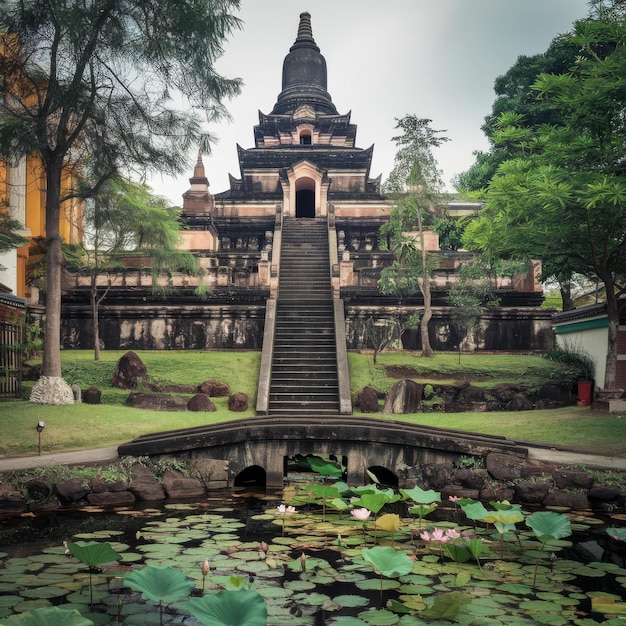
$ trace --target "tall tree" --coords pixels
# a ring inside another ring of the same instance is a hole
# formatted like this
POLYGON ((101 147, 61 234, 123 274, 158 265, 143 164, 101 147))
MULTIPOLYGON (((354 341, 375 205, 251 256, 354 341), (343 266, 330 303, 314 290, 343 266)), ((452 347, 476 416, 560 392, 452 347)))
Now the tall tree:
POLYGON ((426 248, 424 221, 427 215, 439 215, 442 184, 441 174, 432 150, 448 140, 441 131, 430 128, 431 120, 410 115, 396 120, 396 128, 403 133, 392 138, 398 148, 394 160, 394 166, 385 185, 385 191, 396 197, 397 203, 390 213, 390 218, 381 229, 381 234, 389 243, 396 256, 395 263, 382 274, 380 286, 383 293, 403 295, 407 290, 415 292, 414 283, 419 289, 424 299, 424 309, 420 324, 420 332, 423 357, 433 357, 429 334, 429 324, 432 317, 431 288, 431 275, 434 268, 433 261, 426 248))
POLYGON ((23 228, 21 224, 16 220, 12 219, 9 214, 8 210, 1 206, 0 207, 0 254, 22 246, 26 244, 29 241, 17 232, 23 228))
POLYGON ((77 193, 67 184, 73 174, 90 181, 95 189, 118 172, 155 170, 173 173, 185 168, 190 146, 202 139, 202 112, 209 121, 225 115, 223 101, 239 92, 241 81, 222 78, 213 67, 222 52, 222 42, 240 23, 229 11, 239 7, 239 0, 52 0, 6 0, 0 6, 0 112, 0 154, 13 157, 34 153, 40 155, 45 172, 46 239, 48 262, 46 280, 46 320, 42 376, 33 389, 31 401, 44 404, 72 403, 71 391, 61 378, 60 345, 61 271, 63 263, 59 219, 63 201, 77 193), (176 92, 185 100, 182 106, 171 99, 176 92))
POLYGON ((545 104, 560 109, 562 122, 529 128, 521 124, 519 116, 506 113, 499 119, 495 142, 513 142, 523 149, 523 156, 502 164, 487 193, 488 202, 479 221, 470 225, 466 231, 467 244, 486 251, 492 256, 507 256, 521 258, 542 258, 552 262, 566 255, 586 273, 595 275, 605 288, 608 321, 608 340, 605 373, 605 388, 615 389, 617 356, 617 335, 619 323, 619 292, 625 287, 626 267, 626 166, 623 156, 626 152, 626 124, 624 114, 626 101, 626 26, 622 1, 621 10, 598 13, 575 23, 570 39, 579 49, 579 58, 570 72, 557 75, 541 75, 533 87, 545 104))
POLYGON ((137 252, 151 261, 154 291, 160 289, 159 279, 163 271, 170 273, 174 271, 197 273, 198 268, 194 257, 190 252, 177 248, 182 240, 180 233, 179 210, 169 205, 166 199, 152 194, 148 186, 123 179, 109 179, 100 189, 93 199, 86 203, 85 214, 85 237, 80 245, 65 248, 66 265, 69 269, 80 270, 87 273, 90 279, 90 302, 94 347, 94 360, 100 360, 99 307, 109 292, 110 284, 101 288, 98 278, 110 271, 118 271, 126 266, 119 260, 131 252, 137 252))

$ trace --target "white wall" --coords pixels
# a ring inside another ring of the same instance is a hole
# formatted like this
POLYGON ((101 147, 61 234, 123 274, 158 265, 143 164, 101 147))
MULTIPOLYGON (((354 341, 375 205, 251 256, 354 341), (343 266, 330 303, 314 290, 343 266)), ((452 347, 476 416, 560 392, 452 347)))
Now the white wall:
POLYGON ((586 352, 593 358, 595 365, 594 381, 596 386, 604 389, 605 370, 607 350, 608 334, 608 327, 603 327, 570 332, 561 332, 556 335, 556 342, 559 347, 571 350, 580 350, 586 352))

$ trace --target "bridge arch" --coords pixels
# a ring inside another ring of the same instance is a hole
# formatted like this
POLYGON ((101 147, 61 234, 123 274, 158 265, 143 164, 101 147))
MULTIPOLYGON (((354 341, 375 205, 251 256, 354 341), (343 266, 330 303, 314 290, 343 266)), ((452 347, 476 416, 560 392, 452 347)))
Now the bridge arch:
POLYGON ((368 475, 371 474, 376 478, 377 482, 386 487, 398 488, 399 484, 399 480, 397 474, 391 470, 385 467, 376 465, 367 468, 368 475))
POLYGON ((236 475, 233 483, 235 487, 243 487, 259 489, 265 489, 266 487, 267 479, 266 470, 259 465, 252 465, 245 468, 236 475))

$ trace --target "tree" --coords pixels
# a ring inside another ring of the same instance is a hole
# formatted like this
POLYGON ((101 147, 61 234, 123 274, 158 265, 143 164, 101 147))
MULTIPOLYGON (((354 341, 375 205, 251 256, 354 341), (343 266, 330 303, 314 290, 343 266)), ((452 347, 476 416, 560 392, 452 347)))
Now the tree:
POLYGON ((0 254, 22 246, 29 242, 28 240, 16 232, 22 229, 22 225, 17 221, 11 218, 8 212, 1 207, 0 208, 0 254))
POLYGON ((605 388, 615 389, 617 357, 617 335, 619 324, 619 292, 624 289, 626 273, 626 166, 623 157, 626 151, 626 125, 624 114, 626 99, 626 23, 622 3, 615 3, 622 7, 620 11, 603 12, 575 23, 569 40, 580 49, 577 63, 569 72, 557 75, 542 74, 533 87, 545 104, 560 109, 562 122, 529 128, 522 125, 518 115, 505 114, 499 119, 495 142, 513 142, 523 149, 523 155, 501 165, 487 192, 487 204, 479 220, 466 229, 466 243, 487 252, 491 257, 538 258, 551 263, 566 255, 585 275, 595 275, 604 286, 608 321, 608 339, 605 372, 605 388))
POLYGON ((379 285, 383 293, 401 295, 416 291, 415 284, 421 292, 425 304, 420 326, 423 357, 433 357, 429 334, 429 325, 432 315, 430 280, 435 265, 426 248, 424 229, 424 216, 440 213, 441 174, 432 150, 448 140, 441 131, 431 129, 431 119, 418 118, 412 114, 396 120, 396 129, 402 130, 402 134, 392 138, 398 148, 394 160, 394 166, 385 185, 385 191, 396 196, 397 204, 391 211, 389 220, 381 227, 381 234, 389 243, 397 258, 391 267, 382 273, 379 285))
POLYGON ((0 7, 0 70, 0 154, 13 158, 34 153, 41 158, 46 178, 45 197, 47 260, 45 341, 41 378, 32 390, 31 401, 44 404, 72 403, 71 391, 61 378, 60 339, 61 272, 63 261, 58 218, 64 201, 79 194, 87 196, 119 172, 153 171, 180 172, 185 166, 190 147, 202 139, 201 111, 209 121, 225 115, 223 101, 239 92, 241 81, 224 79, 213 69, 223 41, 240 23, 228 11, 239 7, 239 0, 72 0, 6 0, 0 7), (87 183, 78 191, 71 183, 79 177, 87 183), (177 105, 171 95, 179 93, 184 103, 177 105))
POLYGON ((457 331, 458 341, 458 356, 460 364, 463 346, 471 332, 477 327, 485 307, 491 307, 498 306, 499 300, 495 295, 490 277, 491 271, 480 257, 475 257, 472 261, 461 266, 458 275, 458 282, 452 285, 448 294, 448 299, 451 306, 450 315, 451 321, 457 331))
POLYGON ((148 186, 121 179, 110 179, 100 189, 92 201, 87 203, 85 211, 86 236, 79 246, 65 247, 66 264, 69 269, 86 271, 90 278, 90 305, 91 309, 95 360, 99 360, 100 352, 99 319, 99 307, 109 292, 111 284, 101 289, 98 285, 98 277, 107 272, 123 269, 124 265, 118 259, 131 252, 137 252, 150 259, 151 263, 154 290, 159 289, 158 279, 163 272, 182 271, 197 273, 198 269, 195 258, 191 253, 177 248, 182 239, 180 233, 179 210, 169 205, 166 199, 152 194, 148 186))

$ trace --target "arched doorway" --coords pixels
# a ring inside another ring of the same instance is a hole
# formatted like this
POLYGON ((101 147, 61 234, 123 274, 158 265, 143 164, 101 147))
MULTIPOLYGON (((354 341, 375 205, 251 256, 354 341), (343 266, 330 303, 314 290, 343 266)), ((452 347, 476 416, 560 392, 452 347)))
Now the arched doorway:
POLYGON ((315 218, 315 182, 313 179, 306 177, 301 177, 296 182, 296 209, 295 214, 297 218, 315 218))

